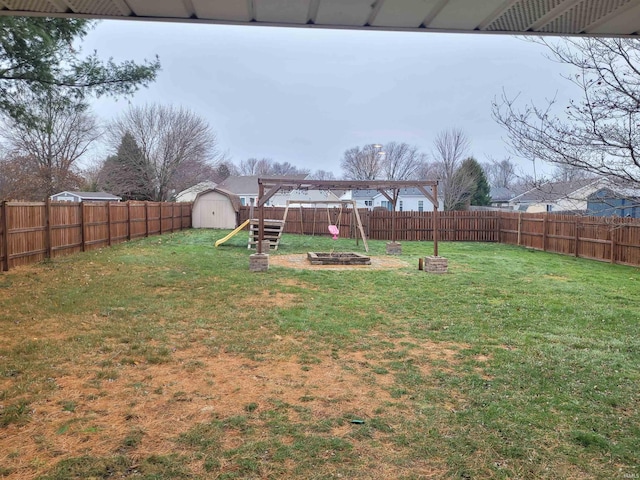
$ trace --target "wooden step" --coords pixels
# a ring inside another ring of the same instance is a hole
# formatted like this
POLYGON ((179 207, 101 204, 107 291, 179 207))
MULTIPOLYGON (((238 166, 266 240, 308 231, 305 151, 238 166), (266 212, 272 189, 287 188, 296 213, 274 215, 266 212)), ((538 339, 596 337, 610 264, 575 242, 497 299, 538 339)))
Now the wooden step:
MULTIPOLYGON (((282 220, 264 219, 263 237, 270 242, 270 250, 277 250, 284 226, 284 221, 282 220)), ((255 248, 259 234, 259 219, 252 219, 249 226, 249 234, 248 249, 255 248)))

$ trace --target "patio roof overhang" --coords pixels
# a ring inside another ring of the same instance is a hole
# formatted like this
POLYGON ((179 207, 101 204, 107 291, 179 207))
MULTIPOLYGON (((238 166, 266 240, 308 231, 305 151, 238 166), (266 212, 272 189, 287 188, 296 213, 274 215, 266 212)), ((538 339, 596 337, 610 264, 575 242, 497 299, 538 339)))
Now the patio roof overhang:
POLYGON ((640 0, 377 0, 103 0, 99 1, 77 0, 0 0, 0 15, 62 16, 107 19, 123 19, 245 25, 330 28, 341 29, 435 32, 501 33, 513 34, 603 36, 636 36, 640 31, 640 0))

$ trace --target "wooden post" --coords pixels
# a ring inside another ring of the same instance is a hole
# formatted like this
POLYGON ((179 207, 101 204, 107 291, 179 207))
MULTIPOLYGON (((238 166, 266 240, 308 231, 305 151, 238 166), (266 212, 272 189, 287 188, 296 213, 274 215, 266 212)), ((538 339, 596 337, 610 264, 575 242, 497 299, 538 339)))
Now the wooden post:
POLYGON ((396 231, 396 207, 397 199, 399 191, 398 189, 394 189, 393 191, 392 212, 392 218, 391 225, 392 233, 392 237, 391 239, 392 243, 396 243, 397 236, 396 231))
POLYGON ((147 201, 145 201, 145 238, 148 237, 149 231, 149 202, 147 201))
POLYGON ((574 250, 575 257, 579 257, 579 226, 580 228, 579 221, 579 217, 576 216, 575 227, 575 252, 574 250))
POLYGON ((82 200, 82 202, 80 202, 80 234, 81 238, 80 247, 82 252, 86 251, 85 250, 85 224, 84 226, 85 220, 85 204, 82 200))
POLYGON ((2 201, 0 205, 0 212, 2 224, 2 243, 4 255, 2 259, 2 271, 9 271, 9 235, 8 224, 9 226, 8 217, 8 210, 6 201, 2 201))
POLYGON ((521 240, 522 220, 522 212, 519 212, 518 219, 517 241, 517 245, 520 246, 521 244, 521 240))
POLYGON ((438 235, 439 227, 439 218, 438 205, 438 201, 437 182, 433 187, 433 195, 435 200, 433 214, 433 233, 434 253, 434 257, 438 257, 438 243, 439 233, 438 235))
POLYGON ((107 210, 106 208, 107 220, 107 242, 108 246, 111 246, 112 239, 111 238, 111 206, 110 202, 106 202, 107 210))
POLYGON ((160 205, 160 230, 159 234, 162 235, 163 233, 163 203, 161 200, 160 205))
POLYGON ((502 224, 501 226, 502 220, 502 212, 498 212, 497 225, 497 241, 500 245, 501 241, 501 236, 502 224))
POLYGON ((547 231, 548 213, 545 213, 543 219, 543 251, 547 251, 547 231))
POLYGON ((611 247, 610 262, 612 263, 616 263, 616 250, 617 248, 616 233, 619 229, 614 226, 611 231, 611 247))
POLYGON ((50 217, 51 209, 51 202, 49 196, 45 201, 45 258, 51 258, 52 248, 51 242, 52 232, 50 217))
MULTIPOLYGON (((264 203, 261 203, 259 207, 259 218, 258 233, 257 254, 263 254, 262 247, 262 241, 264 238, 264 203)), ((264 185, 261 183, 259 183, 259 192, 258 201, 260 202, 264 195, 264 185)))
POLYGON ((175 202, 174 202, 172 203, 171 204, 171 233, 175 232, 174 231, 175 212, 175 202))
POLYGON ((131 205, 130 201, 131 200, 127 201, 127 207, 128 221, 128 225, 127 240, 130 241, 131 239, 131 229, 132 225, 131 216, 131 205))

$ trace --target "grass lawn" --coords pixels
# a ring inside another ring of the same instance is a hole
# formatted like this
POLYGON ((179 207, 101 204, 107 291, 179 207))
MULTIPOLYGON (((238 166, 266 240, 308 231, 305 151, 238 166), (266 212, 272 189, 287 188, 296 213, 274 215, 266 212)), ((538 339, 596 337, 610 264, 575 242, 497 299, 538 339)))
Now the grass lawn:
MULTIPOLYGON (((322 479, 519 478, 582 479, 640 478, 640 271, 636 268, 600 263, 495 244, 441 243, 439 253, 449 259, 449 274, 431 275, 417 270, 418 257, 432 254, 432 243, 404 242, 400 265, 390 269, 314 270, 279 267, 275 257, 310 251, 363 251, 351 240, 285 235, 267 273, 249 273, 245 233, 216 249, 212 244, 227 232, 194 230, 131 242, 100 251, 88 252, 0 274, 0 478, 82 479, 89 478, 193 479, 274 478, 322 479)), ((384 257, 384 242, 371 241, 372 256, 384 257)))

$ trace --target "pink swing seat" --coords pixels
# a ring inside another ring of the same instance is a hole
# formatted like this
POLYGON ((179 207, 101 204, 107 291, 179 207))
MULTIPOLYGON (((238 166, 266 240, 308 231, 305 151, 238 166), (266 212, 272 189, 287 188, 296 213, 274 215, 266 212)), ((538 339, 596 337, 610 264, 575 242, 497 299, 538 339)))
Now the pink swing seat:
POLYGON ((337 240, 338 239, 339 231, 338 227, 335 225, 329 225, 328 228, 329 232, 333 235, 333 240, 337 240))

